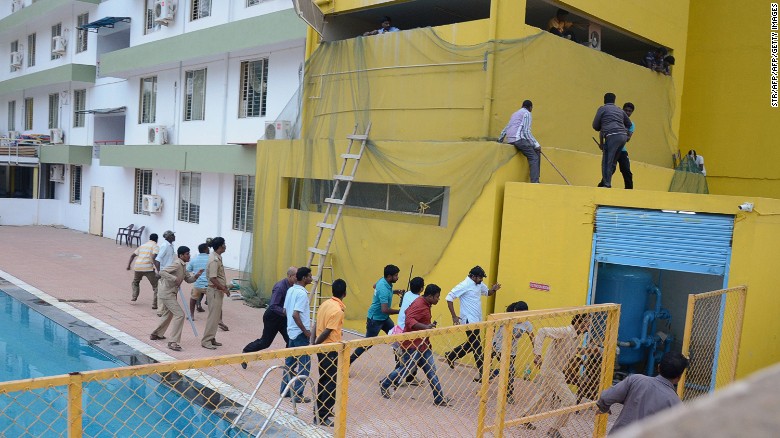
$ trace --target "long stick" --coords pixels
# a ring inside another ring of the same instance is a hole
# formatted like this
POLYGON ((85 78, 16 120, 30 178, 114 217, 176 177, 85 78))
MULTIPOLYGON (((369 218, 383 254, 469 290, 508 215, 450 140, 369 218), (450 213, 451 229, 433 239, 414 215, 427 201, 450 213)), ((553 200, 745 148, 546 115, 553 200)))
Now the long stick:
MULTIPOLYGON (((410 285, 412 277, 414 265, 411 265, 409 277, 407 284, 406 292, 410 290, 410 285)), ((399 307, 400 309, 401 305, 402 307, 404 294, 401 294, 400 298, 399 307)))
POLYGON ((189 307, 187 302, 180 286, 178 289, 178 295, 181 299, 185 315, 188 321, 189 321, 195 337, 199 337, 197 330, 192 319, 192 316, 189 311, 189 307))
POLYGON ((571 184, 568 180, 563 174, 552 162, 544 153, 544 152, 540 150, 541 155, 542 155, 559 174, 564 180, 567 184, 567 185, 571 185, 571 184))

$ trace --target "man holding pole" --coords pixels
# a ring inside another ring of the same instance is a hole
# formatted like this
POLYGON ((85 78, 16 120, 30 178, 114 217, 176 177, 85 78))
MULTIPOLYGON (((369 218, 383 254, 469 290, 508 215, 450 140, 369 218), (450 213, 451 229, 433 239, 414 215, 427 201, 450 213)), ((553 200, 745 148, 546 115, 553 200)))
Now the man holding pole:
POLYGON ((160 288, 158 296, 162 310, 162 321, 150 336, 150 340, 162 340, 166 339, 164 335, 170 323, 173 322, 171 339, 168 343, 168 348, 175 351, 181 351, 180 340, 184 318, 184 314, 177 300, 177 294, 183 281, 190 283, 195 282, 203 272, 203 268, 194 274, 187 271, 186 266, 190 259, 190 249, 185 246, 180 246, 177 251, 178 258, 160 271, 160 288))

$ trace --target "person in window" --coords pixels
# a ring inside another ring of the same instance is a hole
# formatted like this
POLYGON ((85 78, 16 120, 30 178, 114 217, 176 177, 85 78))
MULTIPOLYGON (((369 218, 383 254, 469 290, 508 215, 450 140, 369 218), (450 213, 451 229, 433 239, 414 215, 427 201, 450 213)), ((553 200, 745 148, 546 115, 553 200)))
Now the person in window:
POLYGON ((662 67, 662 72, 666 75, 671 75, 671 68, 675 63, 675 58, 671 55, 667 55, 663 58, 662 67))
POLYGON ((694 150, 689 150, 688 155, 689 159, 693 161, 692 162, 696 164, 696 166, 701 172, 705 177, 706 175, 706 170, 704 166, 704 160, 703 156, 696 154, 698 153, 694 150))
MULTIPOLYGON (((648 68, 654 71, 659 72, 663 72, 664 68, 664 58, 667 54, 667 50, 661 46, 647 52, 643 60, 643 65, 648 68)), ((672 65, 673 63, 673 57, 672 59, 672 65)))
POLYGON ((396 32, 400 30, 392 25, 392 21, 390 17, 386 16, 382 18, 380 29, 369 31, 364 33, 363 36, 368 36, 382 34, 390 32, 396 32))
POLYGON ((576 24, 566 20, 569 13, 563 9, 558 9, 556 16, 550 19, 547 27, 549 32, 556 35, 570 40, 577 43, 576 35, 572 29, 576 24))

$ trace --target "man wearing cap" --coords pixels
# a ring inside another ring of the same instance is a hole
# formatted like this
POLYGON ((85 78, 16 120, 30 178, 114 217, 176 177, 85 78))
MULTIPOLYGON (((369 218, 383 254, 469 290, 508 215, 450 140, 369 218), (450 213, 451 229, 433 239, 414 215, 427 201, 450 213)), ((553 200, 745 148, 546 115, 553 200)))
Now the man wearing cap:
MULTIPOLYGON (((476 266, 470 270, 466 279, 453 288, 446 297, 447 305, 452 316, 454 325, 473 323, 482 321, 482 296, 491 296, 502 287, 497 282, 490 289, 483 283, 486 273, 480 266, 476 266), (455 299, 460 299, 460 316, 456 315, 453 303, 455 299)), ((479 374, 473 381, 481 382, 483 363, 483 353, 479 329, 466 331, 467 341, 445 354, 445 359, 450 368, 454 368, 454 361, 470 353, 474 355, 479 374)))

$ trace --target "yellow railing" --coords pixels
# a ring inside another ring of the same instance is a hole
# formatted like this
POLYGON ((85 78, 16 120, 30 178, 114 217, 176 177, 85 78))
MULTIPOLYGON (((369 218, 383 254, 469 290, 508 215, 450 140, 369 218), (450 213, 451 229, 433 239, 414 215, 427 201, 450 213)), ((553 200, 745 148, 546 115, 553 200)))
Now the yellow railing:
POLYGON ((64 436, 256 436, 270 415, 268 436, 496 436, 519 436, 527 429, 559 428, 566 437, 604 436, 607 418, 591 409, 600 391, 611 385, 617 335, 618 305, 600 305, 584 307, 492 315, 490 320, 479 323, 339 343, 127 367, 0 383, 0 436, 64 436), (266 370, 287 360, 301 366, 305 358, 312 358, 309 375, 315 385, 305 385, 297 403, 285 398, 272 416, 280 395, 285 367, 272 370, 258 389, 258 381, 266 370), (540 368, 535 366, 530 332, 538 337, 552 328, 575 334, 565 342, 575 347, 563 353, 560 346, 551 347, 551 340, 545 341, 540 368), (472 353, 449 364, 447 353, 482 345, 484 365, 480 375, 472 353), (430 353, 403 348, 408 342, 426 336, 433 348, 430 353), (323 407, 321 416, 330 416, 324 406, 332 404, 333 426, 314 424, 318 405, 323 407), (350 365, 350 356, 358 347, 371 347, 350 365), (588 324, 578 332, 570 327, 575 316, 588 324), (335 385, 320 377, 330 372, 335 378, 335 385), (473 344, 468 344, 466 331, 470 331, 473 344))

